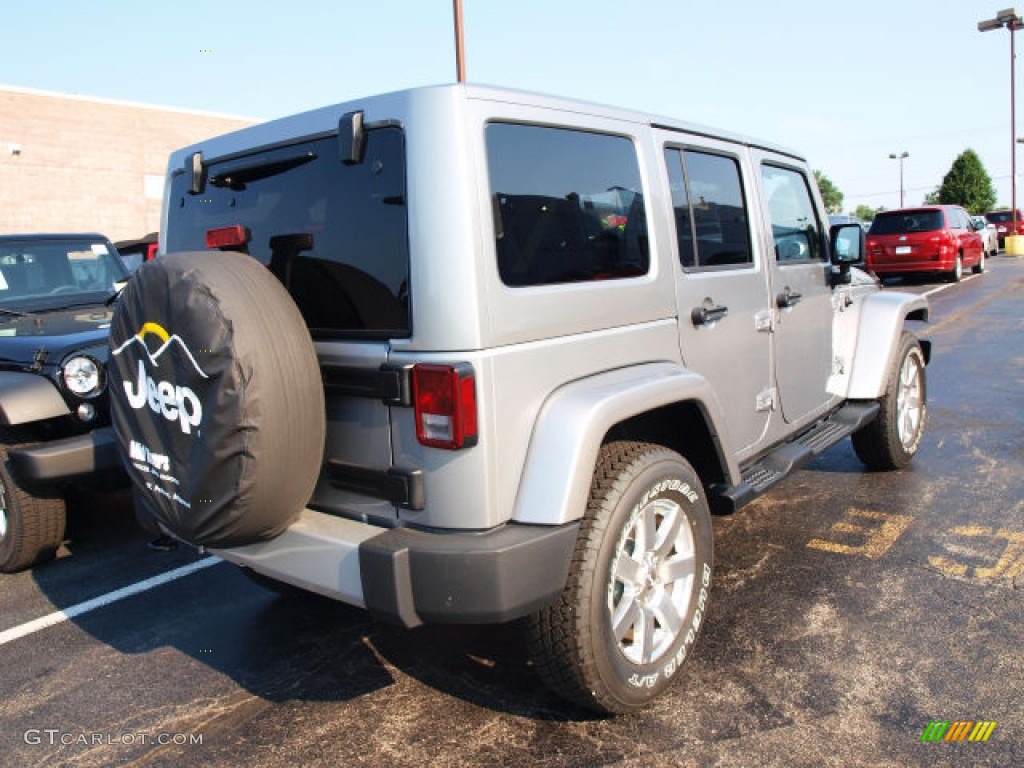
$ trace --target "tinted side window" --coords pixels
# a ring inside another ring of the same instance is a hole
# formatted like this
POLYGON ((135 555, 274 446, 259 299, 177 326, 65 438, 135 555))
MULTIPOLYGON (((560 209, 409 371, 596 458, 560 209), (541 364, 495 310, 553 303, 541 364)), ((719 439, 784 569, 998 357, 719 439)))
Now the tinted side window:
POLYGON ((391 127, 368 131, 365 158, 361 164, 346 165, 340 162, 337 137, 318 139, 209 165, 204 192, 196 196, 189 192, 190 176, 181 174, 172 181, 167 238, 168 251, 205 250, 205 233, 211 229, 239 225, 246 228, 250 238, 242 249, 268 266, 289 290, 313 335, 332 335, 386 337, 407 336, 410 332, 408 305, 409 251, 408 247, 404 139, 401 129, 391 127))
POLYGON ((790 261, 824 260, 826 254, 822 224, 818 219, 806 177, 798 171, 769 165, 762 165, 762 175, 765 194, 770 217, 777 260, 781 262, 790 261))
POLYGON ((494 205, 497 257, 501 280, 512 287, 633 277, 648 272, 649 261, 646 216, 638 163, 634 146, 628 138, 579 131, 517 124, 491 123, 486 130, 490 188, 494 205))
POLYGON ((745 265, 753 262, 747 214, 738 164, 733 158, 690 150, 667 148, 665 152, 673 204, 675 224, 681 262, 684 268, 745 265))

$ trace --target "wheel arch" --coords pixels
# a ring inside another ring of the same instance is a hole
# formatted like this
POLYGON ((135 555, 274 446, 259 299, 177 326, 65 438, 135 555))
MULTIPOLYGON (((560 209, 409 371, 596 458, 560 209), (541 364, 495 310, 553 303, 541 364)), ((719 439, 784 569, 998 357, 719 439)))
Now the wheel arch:
POLYGON ((551 394, 541 409, 532 434, 513 513, 515 522, 556 525, 579 519, 584 513, 600 446, 612 440, 632 440, 658 443, 678 452, 691 463, 705 485, 738 476, 738 470, 722 442, 723 422, 709 382, 699 375, 673 363, 650 363, 601 373, 563 386, 551 394))
MULTIPOLYGON (((857 339, 846 396, 850 399, 876 399, 885 393, 887 374, 898 351, 901 334, 907 321, 928 322, 930 308, 924 296, 893 291, 880 291, 866 297, 860 315, 857 333, 857 339)), ((926 363, 930 361, 930 342, 921 341, 926 363)))

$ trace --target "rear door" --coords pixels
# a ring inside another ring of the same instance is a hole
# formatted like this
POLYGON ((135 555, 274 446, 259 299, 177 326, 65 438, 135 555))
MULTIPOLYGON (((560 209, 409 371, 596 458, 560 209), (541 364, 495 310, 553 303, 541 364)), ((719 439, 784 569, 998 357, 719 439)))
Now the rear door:
POLYGON ((770 270, 770 301, 775 313, 775 375, 778 397, 785 422, 793 423, 826 406, 830 398, 826 388, 832 365, 832 312, 827 230, 817 202, 816 187, 805 166, 797 164, 788 158, 757 152, 764 216, 764 227, 770 270))
POLYGON ((672 195, 675 242, 681 269, 676 284, 681 352, 685 365, 708 379, 720 401, 730 439, 728 443, 739 455, 753 451, 765 433, 772 412, 771 343, 772 315, 764 266, 764 253, 751 233, 753 189, 749 186, 749 162, 734 144, 701 139, 699 146, 686 143, 683 136, 666 132, 661 135, 664 161, 672 195))

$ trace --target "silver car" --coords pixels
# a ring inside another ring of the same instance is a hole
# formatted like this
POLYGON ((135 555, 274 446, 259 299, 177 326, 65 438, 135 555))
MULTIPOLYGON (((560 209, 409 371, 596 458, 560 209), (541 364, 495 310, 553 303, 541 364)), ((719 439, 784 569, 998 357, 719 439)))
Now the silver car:
POLYGON ((261 581, 319 592, 401 625, 524 621, 539 677, 561 695, 604 712, 626 712, 644 706, 676 680, 708 617, 713 570, 711 515, 732 513, 847 436, 869 467, 903 468, 920 447, 926 416, 926 366, 931 348, 906 327, 929 316, 925 298, 888 291, 850 265, 864 257, 864 233, 856 223, 829 227, 810 166, 799 152, 682 121, 516 91, 457 85, 379 95, 263 124, 181 149, 169 159, 159 259, 142 265, 122 295, 111 331, 111 391, 114 422, 144 524, 238 564, 261 581))

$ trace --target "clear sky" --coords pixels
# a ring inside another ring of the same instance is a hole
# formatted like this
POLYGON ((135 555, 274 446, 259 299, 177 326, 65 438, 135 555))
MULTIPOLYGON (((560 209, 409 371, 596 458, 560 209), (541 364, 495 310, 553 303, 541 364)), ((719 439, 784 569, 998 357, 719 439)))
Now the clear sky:
MULTIPOLYGON (((1010 34, 1006 30, 978 33, 977 21, 994 17, 1008 0, 863 0, 859 2, 734 0, 464 0, 468 81, 580 98, 662 114, 746 134, 800 150, 844 192, 847 212, 860 204, 893 208, 899 204, 899 166, 888 154, 910 152, 904 163, 905 204, 916 204, 940 182, 960 151, 974 148, 995 184, 1000 204, 1010 205, 1010 34)), ((268 119, 375 93, 455 80, 452 0, 8 0, 0 8, 4 32, 0 84, 268 119)), ((1024 143, 1018 162, 1019 195, 1024 198, 1024 143)), ((1024 34, 1016 42, 1024 56, 1024 34)))

